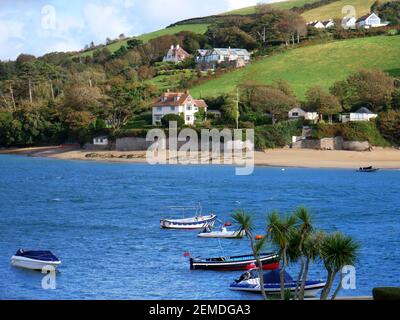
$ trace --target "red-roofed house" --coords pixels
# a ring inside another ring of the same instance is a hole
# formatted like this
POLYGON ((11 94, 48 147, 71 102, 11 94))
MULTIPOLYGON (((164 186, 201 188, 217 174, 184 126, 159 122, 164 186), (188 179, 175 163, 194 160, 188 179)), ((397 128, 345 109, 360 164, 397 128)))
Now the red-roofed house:
POLYGON ((173 45, 172 45, 167 54, 163 59, 163 62, 172 62, 177 64, 189 58, 190 56, 190 54, 185 51, 185 50, 178 45, 176 47, 173 45))
POLYGON ((192 97, 188 91, 182 92, 171 92, 167 91, 155 100, 152 113, 153 117, 153 125, 157 125, 161 124, 161 120, 165 115, 170 114, 174 114, 183 116, 186 125, 193 125, 195 121, 195 115, 202 107, 207 112, 208 107, 204 100, 197 100, 192 97))

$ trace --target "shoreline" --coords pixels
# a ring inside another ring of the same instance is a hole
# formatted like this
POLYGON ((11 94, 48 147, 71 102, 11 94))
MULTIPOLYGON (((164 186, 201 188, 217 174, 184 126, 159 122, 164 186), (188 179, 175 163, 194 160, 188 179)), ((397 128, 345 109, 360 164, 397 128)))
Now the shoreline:
MULTIPOLYGON (((400 150, 392 148, 379 149, 363 152, 349 151, 325 151, 306 149, 279 149, 267 150, 263 152, 255 152, 254 158, 255 166, 291 168, 302 168, 357 169, 361 167, 373 166, 380 169, 400 169, 400 150)), ((21 148, 0 149, 0 154, 9 154, 43 158, 47 158, 64 160, 106 162, 113 163, 147 163, 146 158, 146 151, 94 151, 72 148, 63 148, 58 146, 56 147, 43 147, 21 148)))

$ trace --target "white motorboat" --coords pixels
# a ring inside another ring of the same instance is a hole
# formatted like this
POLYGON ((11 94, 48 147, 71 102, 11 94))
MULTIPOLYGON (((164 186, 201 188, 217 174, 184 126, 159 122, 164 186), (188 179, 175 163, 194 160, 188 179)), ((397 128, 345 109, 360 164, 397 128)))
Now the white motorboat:
POLYGON ((170 208, 171 217, 175 211, 183 211, 183 215, 182 218, 163 218, 160 222, 161 228, 168 229, 175 229, 190 230, 203 229, 207 227, 211 227, 212 228, 215 222, 217 217, 215 214, 203 215, 201 206, 197 207, 174 207, 170 208), (185 210, 192 210, 196 208, 196 213, 194 217, 185 218, 184 216, 185 210))
POLYGON ((54 267, 55 270, 62 262, 50 251, 26 251, 20 248, 16 253, 16 254, 11 257, 11 265, 17 267, 33 270, 43 270, 44 267, 54 267))
MULTIPOLYGON (((261 293, 260 283, 259 276, 259 272, 257 269, 253 269, 243 274, 240 278, 230 285, 230 290, 236 291, 240 291, 257 293, 261 293)), ((268 295, 278 295, 281 293, 280 282, 280 269, 267 272, 264 276, 264 286, 265 290, 268 295)), ((305 297, 310 298, 314 298, 325 286, 326 282, 319 280, 313 280, 311 281, 306 281, 305 290, 305 297)), ((296 283, 290 275, 285 271, 284 280, 284 284, 285 290, 289 290, 293 293, 296 289, 296 283)))
POLYGON ((207 227, 204 231, 198 234, 198 237, 205 238, 213 238, 238 239, 243 238, 246 234, 244 230, 242 231, 229 231, 226 227, 222 227, 219 231, 212 231, 212 229, 207 227))

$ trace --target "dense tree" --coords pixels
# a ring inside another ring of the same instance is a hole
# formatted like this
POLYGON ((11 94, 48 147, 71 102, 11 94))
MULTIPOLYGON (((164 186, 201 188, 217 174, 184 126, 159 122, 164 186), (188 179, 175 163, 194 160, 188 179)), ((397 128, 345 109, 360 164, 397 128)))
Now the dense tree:
POLYGON ((378 14, 383 21, 389 21, 391 26, 392 25, 400 25, 400 1, 396 0, 398 1, 386 1, 384 2, 380 1, 376 1, 372 7, 372 11, 378 14))
POLYGON ((400 146, 400 111, 390 110, 380 114, 378 118, 377 123, 378 127, 384 138, 393 143, 400 146))
POLYGON ((340 102, 345 110, 356 109, 362 106, 369 107, 372 111, 377 112, 385 110, 391 106, 392 96, 395 90, 394 79, 390 76, 382 71, 376 70, 362 70, 349 76, 346 80, 335 83, 331 90, 332 93, 338 97, 340 102))
POLYGON ((332 95, 327 91, 318 86, 309 89, 306 94, 306 105, 308 109, 319 112, 322 120, 324 115, 329 116, 329 122, 332 123, 332 115, 342 112, 342 108, 339 102, 338 98, 332 95))
POLYGON ((206 34, 208 41, 213 47, 220 47, 225 48, 229 47, 236 48, 245 48, 251 50, 256 48, 257 44, 255 39, 249 34, 237 27, 227 27, 221 28, 216 26, 209 28, 206 34))

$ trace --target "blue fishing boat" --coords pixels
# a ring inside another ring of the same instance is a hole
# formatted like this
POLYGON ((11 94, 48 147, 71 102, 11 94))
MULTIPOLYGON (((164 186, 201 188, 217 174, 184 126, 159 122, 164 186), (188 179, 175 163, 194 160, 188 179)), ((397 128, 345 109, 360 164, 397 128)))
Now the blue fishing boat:
MULTIPOLYGON (((257 293, 261 293, 259 274, 258 269, 253 269, 243 274, 240 278, 230 285, 230 289, 236 291, 252 292, 257 293)), ((280 294, 281 290, 280 283, 280 274, 281 270, 278 269, 265 273, 264 278, 264 286, 265 290, 268 295, 275 295, 280 294)), ((305 290, 305 297, 311 298, 316 296, 320 290, 324 288, 326 282, 319 280, 312 280, 306 281, 305 290)), ((291 292, 295 292, 296 288, 296 282, 286 271, 284 274, 284 285, 286 290, 290 290, 291 292)))
POLYGON ((62 262, 50 251, 39 251, 27 250, 19 249, 16 254, 11 257, 11 265, 22 268, 34 270, 41 270, 45 267, 51 266, 56 269, 62 262))

